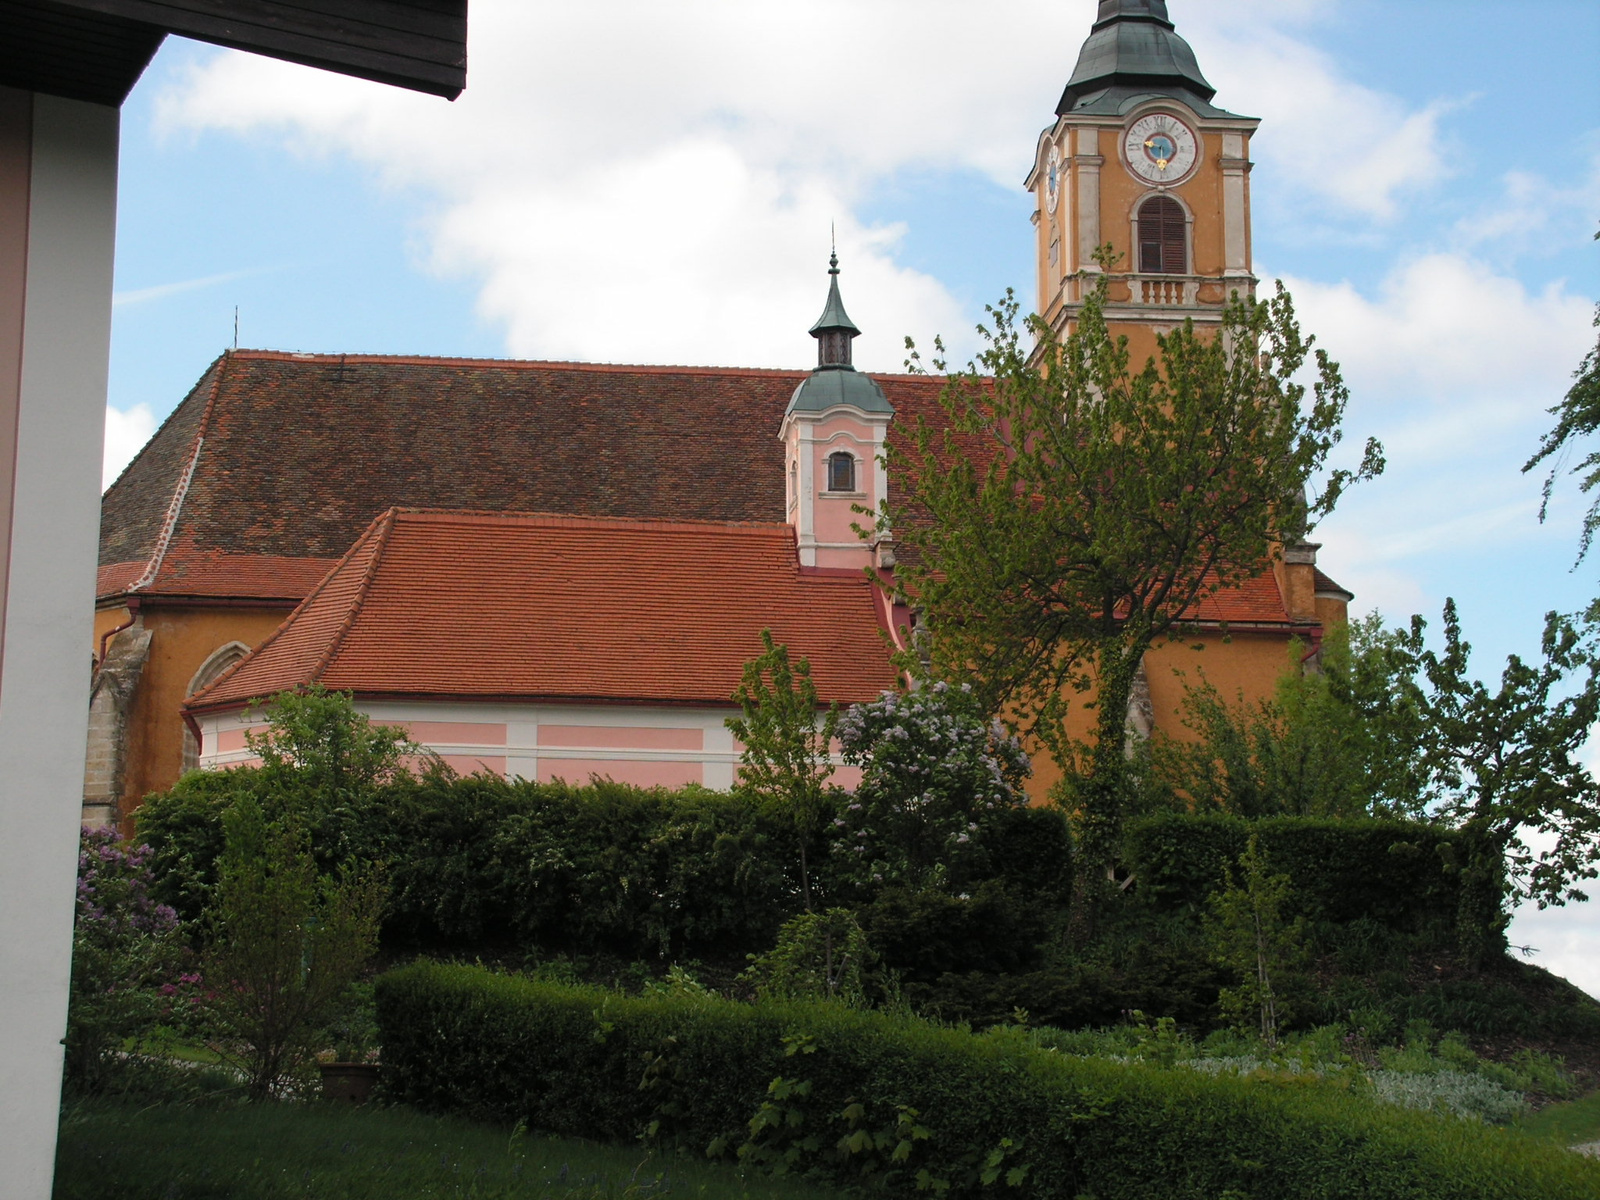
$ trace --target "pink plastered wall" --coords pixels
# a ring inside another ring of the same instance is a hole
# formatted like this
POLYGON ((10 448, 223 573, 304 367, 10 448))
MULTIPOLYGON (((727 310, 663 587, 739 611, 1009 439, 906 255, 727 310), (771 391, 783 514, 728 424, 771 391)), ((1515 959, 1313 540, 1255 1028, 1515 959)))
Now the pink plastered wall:
POLYGON ((574 784, 587 783, 591 777, 608 778, 616 782, 646 787, 659 786, 671 788, 704 783, 704 767, 701 763, 680 761, 658 762, 642 760, 588 758, 556 759, 541 758, 538 767, 539 782, 552 782, 560 778, 574 784))

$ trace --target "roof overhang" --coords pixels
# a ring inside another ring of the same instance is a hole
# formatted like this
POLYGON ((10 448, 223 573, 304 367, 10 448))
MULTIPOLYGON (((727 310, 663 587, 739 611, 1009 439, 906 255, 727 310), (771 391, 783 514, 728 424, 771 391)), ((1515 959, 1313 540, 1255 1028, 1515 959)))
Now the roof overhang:
POLYGON ((121 104, 168 33, 452 99, 465 88, 467 0, 55 0, 0 0, 0 85, 112 106, 121 104))

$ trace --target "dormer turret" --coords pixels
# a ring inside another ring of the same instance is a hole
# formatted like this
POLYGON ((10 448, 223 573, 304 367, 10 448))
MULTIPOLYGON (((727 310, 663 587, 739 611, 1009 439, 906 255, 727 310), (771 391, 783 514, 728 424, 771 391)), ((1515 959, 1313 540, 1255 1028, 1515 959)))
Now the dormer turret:
POLYGON ((879 385, 852 365, 852 342, 861 332, 846 313, 840 293, 837 253, 829 259, 830 289, 822 315, 809 331, 818 343, 818 364, 796 388, 787 407, 780 433, 785 445, 787 521, 794 527, 801 565, 853 569, 878 564, 877 543, 859 538, 852 526, 870 526, 874 519, 857 509, 877 510, 888 486, 882 460, 884 438, 893 409, 879 385))

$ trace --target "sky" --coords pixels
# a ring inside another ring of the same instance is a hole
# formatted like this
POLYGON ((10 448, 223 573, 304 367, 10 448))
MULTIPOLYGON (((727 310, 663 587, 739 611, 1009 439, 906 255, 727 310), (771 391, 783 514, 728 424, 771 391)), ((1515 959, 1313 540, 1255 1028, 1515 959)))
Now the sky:
MULTIPOLYGON (((925 346, 939 333, 960 360, 977 349, 973 327, 1009 286, 1035 307, 1031 198, 1020 186, 1095 15, 1096 0, 695 0, 597 0, 578 6, 471 0, 468 90, 454 103, 170 38, 125 105, 106 473, 108 484, 221 350, 237 345, 290 350, 793 367, 810 366, 833 229, 861 366, 900 370, 907 334, 925 346)), ((1251 179, 1256 274, 1289 286, 1304 325, 1342 366, 1352 394, 1346 421, 1349 464, 1369 434, 1386 445, 1386 475, 1351 492, 1318 530, 1323 568, 1358 595, 1353 609, 1399 622, 1457 599, 1476 671, 1493 678, 1509 653, 1535 654, 1544 612, 1577 610, 1600 592, 1600 556, 1573 569, 1584 496, 1560 483, 1545 524, 1538 520, 1541 474, 1521 471, 1588 348, 1600 289, 1600 4, 1574 0, 1170 0, 1171 14, 1227 110, 1262 118, 1251 179)), ((1600 992, 1600 896, 1595 904, 1518 917, 1511 935, 1542 963, 1600 992)))

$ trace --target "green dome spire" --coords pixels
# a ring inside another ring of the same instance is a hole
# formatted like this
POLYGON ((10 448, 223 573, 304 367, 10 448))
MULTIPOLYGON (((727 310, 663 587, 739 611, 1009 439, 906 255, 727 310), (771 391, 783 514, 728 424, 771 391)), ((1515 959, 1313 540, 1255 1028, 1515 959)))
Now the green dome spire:
POLYGON ((836 251, 830 254, 829 266, 830 284, 824 311, 809 332, 818 340, 818 364, 792 395, 787 411, 819 413, 839 405, 848 405, 868 413, 893 411, 880 387, 866 375, 856 371, 852 364, 852 340, 861 333, 844 309, 838 283, 839 268, 836 251))
POLYGON ((1098 16, 1056 111, 1061 115, 1100 106, 1097 101, 1112 98, 1120 100, 1133 96, 1167 95, 1184 100, 1203 114, 1214 112, 1209 103, 1216 92, 1202 74, 1190 45, 1177 33, 1168 15, 1166 0, 1101 0, 1098 16))

